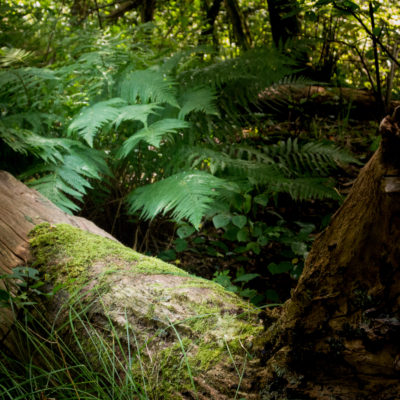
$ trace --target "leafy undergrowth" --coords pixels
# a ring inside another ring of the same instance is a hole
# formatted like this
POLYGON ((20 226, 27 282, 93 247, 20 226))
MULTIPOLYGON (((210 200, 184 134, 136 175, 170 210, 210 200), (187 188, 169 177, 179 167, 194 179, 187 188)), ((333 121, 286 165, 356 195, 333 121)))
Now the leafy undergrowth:
MULTIPOLYGON (((245 211, 243 206, 229 214, 225 213, 217 214, 207 220, 198 231, 188 224, 174 225, 165 221, 166 230, 160 231, 150 227, 147 232, 149 246, 146 250, 190 272, 215 281, 221 284, 229 290, 239 294, 259 306, 269 303, 279 303, 289 298, 291 289, 295 286, 304 266, 304 262, 315 236, 326 227, 332 214, 336 211, 350 190, 360 168, 378 147, 379 139, 376 135, 377 124, 369 121, 346 121, 345 126, 336 120, 327 119, 310 121, 265 122, 261 128, 244 131, 244 136, 241 141, 256 147, 260 140, 275 142, 291 137, 306 140, 310 138, 329 141, 348 149, 359 160, 359 164, 344 165, 333 171, 330 177, 335 183, 335 189, 340 195, 340 200, 320 199, 297 201, 286 194, 277 194, 261 207, 255 207, 254 198, 245 211), (162 235, 167 231, 169 235, 162 235)), ((160 226, 157 222, 152 226, 160 226)))

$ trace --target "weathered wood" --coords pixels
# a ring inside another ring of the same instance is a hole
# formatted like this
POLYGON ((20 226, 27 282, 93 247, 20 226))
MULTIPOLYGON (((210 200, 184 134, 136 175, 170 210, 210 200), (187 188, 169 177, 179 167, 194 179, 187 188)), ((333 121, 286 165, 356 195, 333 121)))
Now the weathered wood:
MULTIPOLYGON (((136 354, 140 348, 140 363, 136 357, 131 366, 140 383, 145 378, 148 390, 154 398, 177 399, 228 399, 244 397, 249 400, 258 398, 258 391, 255 376, 261 376, 262 367, 258 358, 249 359, 259 351, 263 328, 256 309, 243 300, 214 283, 191 275, 158 259, 147 257, 125 247, 88 221, 67 215, 59 210, 47 200, 3 171, 0 175, 0 252, 6 256, 0 260, 2 271, 9 272, 15 265, 30 265, 31 260, 49 286, 62 284, 63 288, 43 304, 37 316, 53 326, 60 326, 69 321, 71 308, 84 312, 91 324, 79 332, 83 345, 89 347, 88 330, 94 329, 111 346, 116 334, 118 341, 126 346, 125 353, 136 354), (194 388, 183 359, 182 344, 194 379, 194 388), (109 334, 109 323, 113 326, 114 335, 109 334), (133 335, 127 340, 127 330, 133 335)), ((0 314, 0 343, 12 352, 16 348, 14 335, 9 333, 15 318, 10 310, 4 309, 0 314)), ((69 344, 70 332, 66 331, 64 339, 69 344)), ((125 362, 121 353, 121 366, 125 362)), ((94 352, 94 363, 98 355, 94 352)))
MULTIPOLYGON (((299 117, 321 116, 326 117, 330 116, 336 118, 339 116, 342 118, 352 118, 360 120, 378 120, 380 117, 375 96, 371 91, 352 88, 324 87, 326 86, 291 84, 282 84, 273 86, 260 93, 259 98, 260 106, 266 111, 280 113, 287 118, 290 113, 294 118, 299 117)), ((392 112, 396 107, 400 105, 400 101, 390 101, 388 112, 392 112)))
MULTIPOLYGON (((0 171, 0 274, 9 274, 15 266, 24 265, 30 260, 31 255, 29 247, 28 233, 34 226, 42 222, 61 223, 67 223, 93 233, 116 240, 110 235, 91 222, 82 218, 69 215, 60 210, 36 191, 29 188, 5 171, 0 171)), ((14 321, 13 315, 9 310, 0 308, 0 343, 2 338, 7 336, 10 328, 14 321)), ((4 283, 0 280, 0 288, 4 288, 4 283)))
POLYGON ((399 367, 400 343, 398 339, 400 333, 400 193, 396 190, 382 190, 386 185, 388 176, 399 176, 400 132, 400 119, 396 112, 394 116, 385 118, 381 124, 382 145, 361 172, 344 204, 333 217, 328 228, 315 240, 298 285, 280 312, 269 316, 275 322, 267 329, 267 370, 270 375, 263 399, 309 398, 314 399, 374 399, 387 400, 397 398, 400 392, 399 367), (280 396, 270 397, 271 389, 278 391, 280 396))

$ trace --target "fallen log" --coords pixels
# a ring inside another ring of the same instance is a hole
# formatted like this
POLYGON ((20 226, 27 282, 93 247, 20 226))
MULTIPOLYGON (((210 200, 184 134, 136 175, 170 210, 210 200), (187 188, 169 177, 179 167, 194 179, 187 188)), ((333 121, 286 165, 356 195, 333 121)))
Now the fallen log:
MULTIPOLYGON (((16 265, 31 265, 40 270, 44 280, 51 286, 62 284, 62 289, 43 303, 39 316, 57 327, 68 321, 71 306, 85 311, 91 327, 111 346, 113 339, 126 344, 126 353, 137 354, 138 348, 142 349, 140 359, 135 359, 131 367, 136 370, 139 382, 145 376, 147 389, 153 398, 180 399, 231 399, 235 397, 256 398, 255 376, 259 376, 262 368, 258 360, 248 358, 257 352, 258 342, 263 330, 258 310, 235 295, 224 290, 220 285, 191 275, 158 259, 145 256, 123 246, 93 224, 83 219, 66 215, 41 196, 3 171, 0 175, 1 230, 0 235, 1 269, 7 273, 16 265), (127 328, 134 336, 127 344, 127 328), (106 328, 110 322, 113 328, 113 336, 106 328), (188 363, 182 365, 183 353, 188 363)), ((3 309, 1 313, 1 332, 0 343, 11 351, 18 348, 17 337, 11 333, 15 315, 9 310, 3 309)), ((87 332, 80 331, 83 347, 92 348, 87 332)), ((121 353, 121 365, 125 364, 121 353)), ((63 334, 68 337, 70 330, 63 334)))
MULTIPOLYGON (((259 107, 266 112, 277 113, 288 119, 289 115, 293 120, 298 117, 305 118, 309 118, 313 116, 337 118, 345 119, 350 118, 357 120, 379 120, 381 117, 378 110, 376 98, 371 91, 362 89, 350 88, 331 87, 314 85, 290 84, 283 84, 273 86, 260 93, 259 98, 259 107)), ((390 101, 387 112, 392 113, 396 107, 400 105, 400 101, 390 101)))

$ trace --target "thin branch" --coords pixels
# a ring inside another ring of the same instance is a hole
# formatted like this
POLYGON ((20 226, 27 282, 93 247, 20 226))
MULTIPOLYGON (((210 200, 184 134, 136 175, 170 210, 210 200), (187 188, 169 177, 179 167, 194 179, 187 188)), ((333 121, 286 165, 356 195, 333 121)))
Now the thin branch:
POLYGON ((377 44, 379 44, 382 49, 388 56, 390 58, 400 67, 400 63, 384 44, 382 42, 379 37, 375 36, 373 33, 364 22, 353 10, 339 6, 334 2, 333 1, 333 5, 336 9, 350 13, 361 25, 369 36, 372 37, 370 38, 375 37, 376 39, 377 44))

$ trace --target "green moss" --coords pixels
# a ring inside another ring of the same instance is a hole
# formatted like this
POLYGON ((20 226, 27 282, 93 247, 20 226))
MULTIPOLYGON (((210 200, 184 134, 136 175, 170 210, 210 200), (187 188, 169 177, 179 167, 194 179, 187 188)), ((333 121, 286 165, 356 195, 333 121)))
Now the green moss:
POLYGON ((192 363, 195 367, 201 371, 205 371, 208 370, 217 363, 219 362, 224 355, 223 353, 225 352, 223 347, 219 346, 214 343, 207 343, 200 346, 196 354, 196 355, 192 361, 192 363))
POLYGON ((108 264, 103 274, 112 273, 117 270, 120 272, 126 270, 126 274, 168 274, 184 276, 190 276, 187 273, 158 259, 142 255, 128 248, 117 242, 79 229, 66 224, 52 225, 44 223, 35 227, 30 234, 30 243, 36 266, 45 266, 46 278, 50 280, 55 279, 64 283, 71 288, 85 284, 90 278, 88 274, 88 267, 97 261, 108 264))

